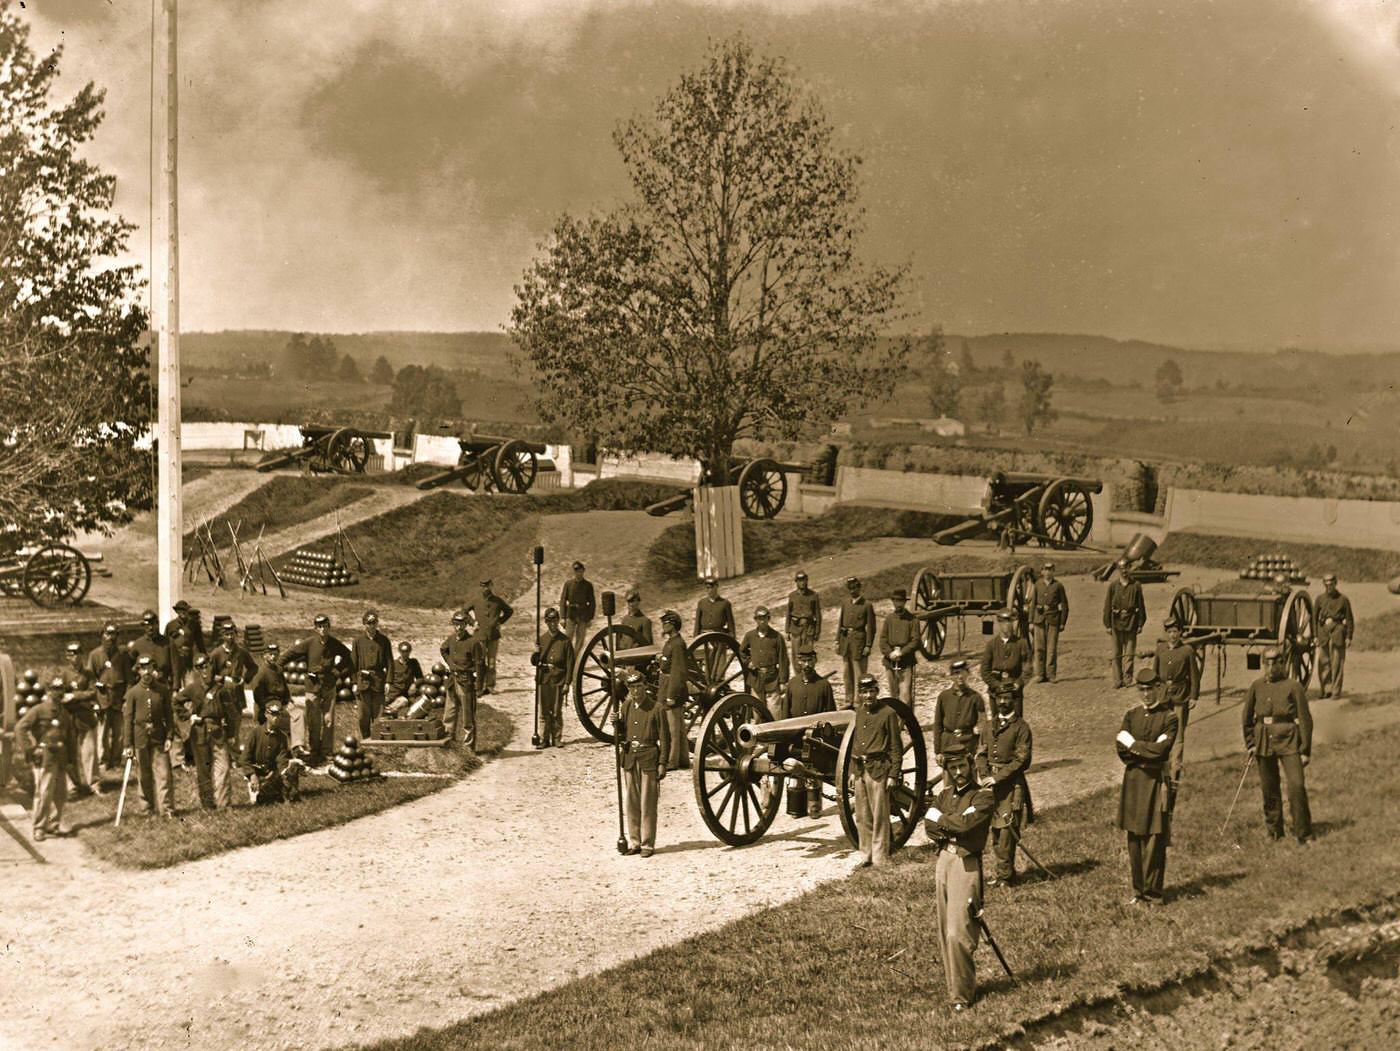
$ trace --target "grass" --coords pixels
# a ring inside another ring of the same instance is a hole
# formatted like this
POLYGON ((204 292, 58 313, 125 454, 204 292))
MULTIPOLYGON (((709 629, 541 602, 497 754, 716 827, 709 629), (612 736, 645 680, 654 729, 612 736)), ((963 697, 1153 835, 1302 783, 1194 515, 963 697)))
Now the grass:
POLYGON ((785 905, 763 911, 606 971, 449 1027, 371 1045, 383 1051, 433 1051, 451 1048, 715 1048, 777 1046, 792 1048, 918 1048, 1000 1043, 1026 1026, 1116 994, 1189 977, 1217 959, 1328 914, 1394 894, 1394 843, 1400 834, 1400 809, 1393 806, 1394 756, 1400 733, 1393 729, 1318 750, 1307 773, 1320 842, 1310 851, 1266 840, 1254 783, 1243 797, 1230 834, 1220 835, 1221 801, 1232 794, 1241 769, 1236 758, 1192 765, 1179 805, 1167 870, 1168 907, 1144 912, 1123 904, 1129 892, 1123 835, 1111 827, 1117 804, 1117 787, 1041 814, 1026 838, 1057 879, 1028 878, 1014 890, 990 892, 986 917, 1017 976, 1014 984, 1001 974, 985 946, 978 951, 980 999, 971 1013, 958 1018, 949 1012, 935 936, 934 855, 926 846, 903 850, 889 867, 824 885, 785 905))
POLYGON ((1379 615, 1358 621, 1353 642, 1353 649, 1368 651, 1391 651, 1400 650, 1400 608, 1379 615))
POLYGON ((1383 581, 1400 574, 1400 552, 1332 545, 1285 542, 1190 532, 1173 532, 1153 556, 1166 565, 1185 564, 1215 568, 1244 569, 1257 554, 1283 554, 1293 559, 1300 569, 1320 587, 1320 576, 1329 570, 1337 573, 1343 590, 1347 581, 1383 581))
MULTIPOLYGON (((368 496, 372 491, 361 484, 349 484, 343 479, 292 475, 275 475, 209 523, 216 543, 221 546, 229 542, 229 527, 237 527, 240 544, 252 545, 261 529, 271 534, 344 508, 368 496)), ((196 542, 192 531, 183 538, 187 549, 196 542)))

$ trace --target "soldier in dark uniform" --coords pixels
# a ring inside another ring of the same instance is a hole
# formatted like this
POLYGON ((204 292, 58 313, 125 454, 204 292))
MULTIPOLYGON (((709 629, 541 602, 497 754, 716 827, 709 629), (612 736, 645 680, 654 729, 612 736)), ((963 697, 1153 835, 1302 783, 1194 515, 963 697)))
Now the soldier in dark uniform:
POLYGON ((694 632, 697 636, 708 631, 717 631, 736 636, 736 623, 731 602, 719 595, 719 583, 716 577, 710 576, 704 582, 708 593, 697 602, 694 632))
POLYGON ((650 618, 642 612, 640 592, 635 588, 631 588, 626 595, 627 612, 620 618, 619 623, 635 632, 640 640, 634 645, 641 646, 650 646, 654 644, 653 624, 650 618))
POLYGON ((1354 633, 1355 623, 1350 600, 1338 591, 1336 574, 1330 572, 1323 577, 1324 591, 1315 598, 1313 617, 1317 639, 1319 683, 1322 697, 1342 697, 1343 677, 1346 652, 1354 633))
POLYGON ((117 628, 109 623, 104 626, 100 645, 88 654, 87 667, 94 680, 98 697, 100 729, 100 763, 110 769, 118 765, 121 747, 123 704, 126 690, 133 680, 128 655, 117 643, 117 628))
POLYGON ((266 805, 278 802, 295 802, 299 800, 299 775, 305 764, 294 753, 290 744, 284 713, 276 702, 270 702, 266 710, 266 719, 254 732, 244 756, 251 802, 256 805, 266 805))
POLYGON ((393 648, 388 636, 379 630, 377 612, 371 608, 362 615, 363 632, 351 644, 351 663, 355 676, 355 690, 359 731, 362 739, 370 737, 373 722, 383 710, 387 677, 393 660, 393 648))
POLYGON ((953 682, 935 698, 932 728, 932 743, 935 760, 941 768, 944 764, 944 757, 955 752, 965 752, 970 758, 985 752, 990 735, 990 714, 987 703, 982 694, 968 684, 968 661, 960 659, 950 663, 949 672, 953 682))
POLYGON ((1133 894, 1128 904, 1160 905, 1162 899, 1171 812, 1170 783, 1166 764, 1178 734, 1178 718, 1152 669, 1144 668, 1137 673, 1137 683, 1143 702, 1126 712, 1116 740, 1117 752, 1125 766, 1117 824, 1127 835, 1133 894))
POLYGON ((100 706, 94 680, 83 654, 81 645, 77 641, 68 643, 65 650, 69 665, 65 672, 64 704, 74 725, 75 739, 74 756, 70 774, 74 789, 81 794, 102 795, 99 763, 100 743, 100 706))
POLYGON ((1115 576, 1106 593, 1103 618, 1105 630, 1109 631, 1113 644, 1112 679, 1116 689, 1131 684, 1136 658, 1137 638, 1146 622, 1146 612, 1141 585, 1131 579, 1127 565, 1121 561, 1115 564, 1115 576))
POLYGON ((850 753, 854 778, 854 814, 862 860, 857 867, 880 865, 888 862, 891 835, 889 792, 901 769, 903 752, 901 723, 893 708, 881 702, 877 679, 865 674, 858 683, 858 703, 850 753))
POLYGON ((540 747, 562 747, 562 707, 575 657, 571 641, 559 626, 560 617, 557 610, 550 608, 543 614, 546 630, 537 642, 536 652, 532 656, 532 663, 537 666, 540 710, 539 721, 542 730, 540 747))
POLYGON ((771 709, 770 696, 776 698, 791 675, 787 649, 783 636, 770 626, 770 610, 761 606, 754 613, 756 628, 747 632, 739 648, 745 674, 745 689, 771 709))
POLYGON ((979 673, 989 688, 997 681, 1005 679, 1015 684, 1018 716, 1022 713, 1024 685, 1030 674, 1033 662, 1029 643, 1016 635, 1014 615, 1010 609, 1003 609, 997 613, 997 634, 985 645, 979 673))
MULTIPOLYGON (((592 583, 585 578, 585 565, 576 560, 572 565, 573 577, 562 585, 558 609, 563 620, 564 629, 572 645, 576 661, 580 658, 588 642, 588 629, 597 612, 595 591, 592 583)), ((570 676, 575 669, 570 669, 570 676)))
POLYGON ((679 614, 672 610, 666 610, 660 618, 663 640, 658 659, 659 670, 658 697, 665 711, 670 739, 670 751, 666 758, 667 769, 684 769, 690 767, 689 748, 684 708, 689 696, 688 679, 689 659, 685 642, 681 636, 681 622, 679 614))
POLYGON ((483 683, 480 692, 484 696, 494 690, 496 678, 496 664, 502 626, 511 618, 514 610, 504 599, 493 593, 491 578, 484 578, 480 583, 479 593, 471 597, 464 608, 475 616, 478 626, 478 636, 482 639, 484 651, 483 683))
POLYGON ((30 765, 35 786, 31 805, 31 829, 34 840, 41 841, 50 836, 66 836, 71 833, 62 826, 62 815, 66 803, 69 771, 77 752, 77 730, 62 701, 67 685, 60 677, 50 683, 41 701, 28 709, 15 725, 15 741, 18 752, 30 765))
POLYGON ((951 1007, 959 1014, 973 1003, 976 989, 974 956, 980 931, 969 910, 980 911, 982 902, 982 861, 994 805, 993 789, 979 785, 974 775, 971 757, 963 751, 948 754, 944 785, 926 812, 925 832, 937 851, 935 886, 940 948, 951 1007))
MULTIPOLYGON (((248 684, 253 696, 256 721, 260 724, 266 723, 266 710, 269 703, 276 702, 280 711, 285 712, 290 702, 290 690, 283 669, 279 663, 279 648, 276 643, 268 642, 263 651, 264 662, 257 670, 248 684)), ((312 720, 308 711, 308 723, 312 720)))
POLYGON ((191 729, 189 739, 193 755, 199 799, 204 810, 230 806, 232 802, 230 775, 237 723, 233 690, 221 677, 217 678, 208 673, 208 660, 200 655, 195 657, 195 670, 184 688, 189 704, 191 729))
POLYGON ((249 650, 239 643, 236 626, 230 621, 222 625, 220 642, 210 653, 210 670, 212 674, 221 678, 229 678, 235 687, 238 701, 236 739, 240 739, 243 714, 247 706, 247 700, 244 689, 256 674, 259 667, 249 650))
POLYGON ((389 708, 396 711, 400 708, 399 700, 407 698, 414 685, 424 677, 420 662, 411 655, 412 647, 409 641, 400 641, 397 645, 398 654, 390 666, 386 687, 389 708))
POLYGON ((1281 839, 1284 834, 1283 807, 1280 789, 1280 766, 1286 783, 1290 816, 1294 836, 1300 844, 1306 843, 1313 833, 1304 770, 1309 763, 1312 739, 1312 721, 1305 690, 1297 680, 1288 675, 1283 651, 1275 646, 1265 650, 1266 674, 1252 683, 1247 691, 1242 714, 1242 724, 1245 746, 1257 761, 1266 826, 1271 839, 1281 839))
POLYGON ((1158 643, 1154 655, 1152 672, 1165 696, 1165 700, 1173 709, 1177 717, 1177 735, 1169 761, 1169 773, 1174 781, 1179 780, 1183 763, 1185 740, 1190 711, 1198 700, 1200 683, 1199 671, 1194 648, 1183 641, 1181 625, 1170 616, 1164 623, 1166 638, 1158 643))
POLYGON ((784 632, 794 652, 807 646, 814 646, 820 637, 822 614, 821 603, 818 593, 809 587, 807 573, 800 571, 795 576, 796 588, 788 595, 784 632))
POLYGON ((897 588, 891 593, 892 611, 882 620, 878 640, 887 673, 890 695, 912 706, 914 702, 914 683, 917 660, 921 647, 918 623, 907 609, 908 593, 904 588, 897 588))
POLYGON ((449 676, 447 699, 444 709, 444 726, 449 740, 465 744, 467 748, 475 751, 477 736, 477 690, 480 668, 484 661, 484 652, 480 642, 471 632, 469 614, 459 609, 452 616, 454 634, 441 643, 440 654, 447 667, 449 676))
POLYGON ((127 692, 124 713, 123 759, 134 758, 138 769, 138 779, 145 815, 158 813, 163 817, 175 817, 173 778, 167 746, 172 730, 174 716, 170 693, 157 678, 155 663, 149 655, 141 655, 135 663, 140 681, 127 692))
POLYGON ((1003 687, 994 694, 996 711, 988 755, 994 803, 991 831, 996 868, 991 884, 1013 884, 1016 879, 1016 850, 1023 827, 1034 820, 1033 807, 1025 775, 1032 761, 1032 735, 1029 725, 1015 713, 1014 692, 1008 687, 1003 687))
POLYGON ((1039 682, 1055 681, 1057 670, 1058 635, 1066 626, 1069 613, 1069 605, 1063 584, 1055 579, 1053 562, 1043 563, 1040 579, 1035 582, 1033 604, 1030 618, 1034 642, 1035 670, 1039 682))
MULTIPOLYGON (((829 678, 817 673, 815 666, 817 654, 810 644, 797 654, 798 672, 788 683, 779 708, 774 713, 777 720, 837 710, 829 678)), ((822 808, 821 785, 808 781, 803 793, 788 792, 788 812, 791 816, 817 818, 821 816, 822 808)))
POLYGON ((328 616, 319 613, 313 620, 314 633, 308 638, 299 640, 282 655, 279 663, 283 671, 292 660, 305 659, 307 667, 306 709, 305 713, 306 745, 312 764, 318 766, 327 759, 334 746, 334 711, 340 672, 351 667, 351 653, 343 642, 331 634, 331 623, 328 616))
POLYGON ((849 577, 846 582, 848 594, 841 604, 837 632, 837 654, 843 660, 845 701, 848 708, 856 704, 856 683, 866 675, 869 655, 876 638, 876 620, 873 606, 862 594, 862 584, 858 577, 849 577))
POLYGON ((142 613, 143 634, 129 644, 128 649, 133 661, 143 655, 150 657, 154 666, 158 681, 168 688, 173 685, 171 658, 169 640, 159 632, 159 616, 152 610, 148 609, 142 613))
POLYGON ((629 840, 628 855, 652 856, 655 843, 659 783, 666 776, 666 764, 661 760, 670 750, 671 745, 668 722, 662 709, 647 690, 644 677, 634 670, 627 677, 628 694, 614 720, 614 731, 620 744, 621 762, 626 791, 626 815, 629 840))
POLYGON ((172 666, 172 686, 177 689, 183 686, 185 678, 193 666, 195 654, 208 655, 201 626, 192 613, 192 608, 187 601, 181 600, 174 605, 176 617, 167 623, 164 629, 164 635, 169 640, 172 666))

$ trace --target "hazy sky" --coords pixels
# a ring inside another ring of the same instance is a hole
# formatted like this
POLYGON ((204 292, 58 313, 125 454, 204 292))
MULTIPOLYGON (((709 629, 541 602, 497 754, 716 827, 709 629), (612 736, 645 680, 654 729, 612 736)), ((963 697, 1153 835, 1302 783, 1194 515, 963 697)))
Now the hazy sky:
MULTIPOLYGON (((561 0, 183 0, 181 7, 182 322, 187 329, 496 329, 508 318, 513 286, 558 212, 608 206, 628 189, 608 134, 619 118, 644 109, 716 38, 741 28, 760 49, 784 55, 822 100, 844 146, 862 153, 871 256, 913 264, 912 295, 922 318, 958 332, 1078 331, 1204 346, 1400 346, 1400 4, 1393 0, 908 0, 726 0, 652 3, 561 0)), ((40 46, 65 41, 65 90, 91 78, 108 87, 108 120, 91 155, 120 176, 120 210, 141 224, 140 255, 146 255, 149 0, 27 0, 40 46)))

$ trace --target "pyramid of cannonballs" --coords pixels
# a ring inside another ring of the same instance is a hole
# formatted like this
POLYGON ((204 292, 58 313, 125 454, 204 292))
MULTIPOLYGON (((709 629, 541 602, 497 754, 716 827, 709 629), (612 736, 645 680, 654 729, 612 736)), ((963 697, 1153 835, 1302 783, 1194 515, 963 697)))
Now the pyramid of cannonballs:
POLYGON ((36 672, 30 669, 24 671, 19 677, 15 687, 16 701, 16 718, 22 717, 29 708, 37 704, 43 700, 45 689, 36 672))
MULTIPOLYGON (((308 661, 304 658, 292 658, 285 666, 286 680, 289 688, 297 688, 304 692, 308 687, 308 661)), ((336 687, 336 700, 343 701, 353 699, 352 678, 352 669, 346 661, 339 665, 336 687)))
POLYGON ((406 718, 417 719, 425 719, 440 714, 445 705, 446 685, 448 669, 439 662, 433 666, 430 674, 412 685, 408 693, 411 702, 406 713, 406 718))
POLYGON ((1240 572, 1241 579, 1269 581, 1281 574, 1290 582, 1303 582, 1305 578, 1292 558, 1280 552, 1271 554, 1258 554, 1253 557, 1247 568, 1240 572))
POLYGON ((375 770, 371 759, 364 751, 357 739, 352 736, 346 738, 341 748, 336 752, 329 769, 329 775, 342 784, 374 779, 380 776, 375 770))
POLYGON ((352 585, 358 582, 345 563, 339 560, 331 553, 312 551, 308 549, 299 549, 293 553, 289 564, 280 576, 284 582, 315 588, 329 588, 352 585))

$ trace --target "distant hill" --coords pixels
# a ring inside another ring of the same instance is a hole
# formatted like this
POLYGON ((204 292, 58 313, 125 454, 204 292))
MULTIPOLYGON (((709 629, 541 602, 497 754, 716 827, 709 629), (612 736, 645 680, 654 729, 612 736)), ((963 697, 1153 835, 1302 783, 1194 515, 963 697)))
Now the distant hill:
MULTIPOLYGON (((407 364, 471 370, 496 378, 514 377, 515 370, 509 356, 514 344, 504 333, 478 332, 446 333, 414 332, 372 332, 329 335, 340 354, 351 354, 365 371, 382 354, 396 370, 407 364)), ((181 337, 182 362, 194 368, 236 369, 240 366, 276 362, 293 333, 288 331, 235 330, 231 331, 184 333, 181 337)))

